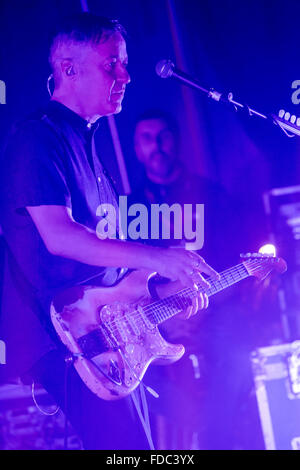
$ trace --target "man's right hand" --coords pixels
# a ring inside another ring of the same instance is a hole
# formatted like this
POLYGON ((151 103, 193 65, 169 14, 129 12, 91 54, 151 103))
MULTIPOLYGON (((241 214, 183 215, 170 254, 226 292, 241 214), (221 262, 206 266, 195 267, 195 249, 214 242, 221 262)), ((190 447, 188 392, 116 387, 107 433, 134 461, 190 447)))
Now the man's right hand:
POLYGON ((158 295, 163 298, 187 287, 195 290, 195 295, 192 301, 192 305, 184 310, 180 315, 180 319, 187 319, 196 314, 200 310, 208 308, 209 300, 207 294, 201 290, 206 291, 210 286, 209 282, 200 273, 204 273, 216 280, 220 279, 220 275, 211 267, 206 263, 202 257, 195 253, 181 248, 172 249, 161 249, 158 259, 153 258, 153 266, 159 266, 155 269, 160 275, 170 279, 171 283, 158 285, 157 288, 158 295))
POLYGON ((160 249, 158 256, 153 258, 153 268, 161 275, 168 278, 173 281, 180 281, 183 286, 189 287, 193 287, 195 283, 198 284, 205 289, 209 289, 210 285, 200 273, 204 273, 216 280, 220 278, 219 274, 210 266, 205 261, 201 256, 194 252, 186 250, 182 248, 176 248, 160 249))

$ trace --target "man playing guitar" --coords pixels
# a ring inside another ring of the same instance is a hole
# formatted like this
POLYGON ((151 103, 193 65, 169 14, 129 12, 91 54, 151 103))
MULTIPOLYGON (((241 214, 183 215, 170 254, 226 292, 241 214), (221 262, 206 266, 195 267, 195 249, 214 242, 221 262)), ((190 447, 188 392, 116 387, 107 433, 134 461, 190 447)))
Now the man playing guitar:
POLYGON ((218 274, 197 254, 181 249, 170 249, 146 246, 139 243, 127 243, 119 239, 98 239, 95 229, 98 221, 96 210, 100 203, 110 203, 117 207, 117 200, 110 178, 103 167, 95 149, 94 136, 100 118, 120 112, 126 87, 130 80, 127 65, 128 60, 123 27, 116 21, 84 13, 69 19, 53 38, 49 58, 55 84, 53 95, 48 105, 18 125, 8 140, 2 161, 1 190, 1 223, 6 244, 6 254, 1 335, 7 343, 7 369, 11 375, 18 375, 42 384, 64 410, 83 441, 85 449, 142 449, 148 447, 140 424, 132 410, 131 397, 109 402, 101 400, 88 389, 73 369, 69 370, 67 387, 66 380, 64 353, 50 320, 49 309, 51 299, 62 289, 89 282, 104 287, 119 284, 128 269, 143 270, 156 273, 171 281, 157 285, 157 292, 160 298, 183 287, 195 289, 194 303, 181 314, 187 318, 208 305, 208 297, 195 288, 195 283, 206 289, 210 286, 201 273, 217 278, 218 274))

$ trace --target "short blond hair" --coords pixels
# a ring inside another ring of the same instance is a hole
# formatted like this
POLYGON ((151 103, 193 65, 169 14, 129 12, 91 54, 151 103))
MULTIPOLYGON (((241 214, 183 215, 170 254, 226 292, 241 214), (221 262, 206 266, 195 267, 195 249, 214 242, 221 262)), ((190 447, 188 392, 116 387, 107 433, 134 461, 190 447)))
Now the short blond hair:
POLYGON ((52 72, 56 88, 60 83, 60 75, 58 72, 57 61, 67 49, 77 45, 96 45, 107 39, 116 32, 119 32, 124 37, 126 36, 126 32, 124 28, 119 22, 118 20, 92 14, 93 13, 84 12, 66 18, 57 29, 53 36, 50 47, 49 58, 49 62, 52 72))

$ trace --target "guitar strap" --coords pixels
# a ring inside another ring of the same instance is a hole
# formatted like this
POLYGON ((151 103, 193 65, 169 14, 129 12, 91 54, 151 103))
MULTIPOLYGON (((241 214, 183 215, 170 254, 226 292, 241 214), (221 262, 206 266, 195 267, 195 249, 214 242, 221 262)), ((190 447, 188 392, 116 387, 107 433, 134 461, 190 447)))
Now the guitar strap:
POLYGON ((138 415, 142 425, 148 441, 149 446, 151 450, 155 450, 153 442, 150 423, 148 405, 146 396, 145 391, 145 387, 142 382, 137 389, 133 391, 130 395, 138 415))

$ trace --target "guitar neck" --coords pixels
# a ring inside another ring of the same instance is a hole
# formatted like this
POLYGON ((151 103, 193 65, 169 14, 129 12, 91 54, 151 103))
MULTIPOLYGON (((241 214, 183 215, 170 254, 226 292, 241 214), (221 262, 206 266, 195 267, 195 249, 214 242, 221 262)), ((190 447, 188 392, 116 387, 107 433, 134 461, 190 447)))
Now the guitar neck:
MULTIPOLYGON (((186 288, 164 299, 154 302, 143 308, 144 312, 151 323, 158 325, 182 311, 192 304, 193 299, 197 294, 194 289, 186 288)), ((233 285, 250 276, 246 268, 243 263, 241 263, 220 273, 220 280, 214 280, 210 277, 207 279, 210 284, 210 288, 207 290, 203 289, 199 284, 197 285, 200 291, 205 292, 209 297, 233 285)))

